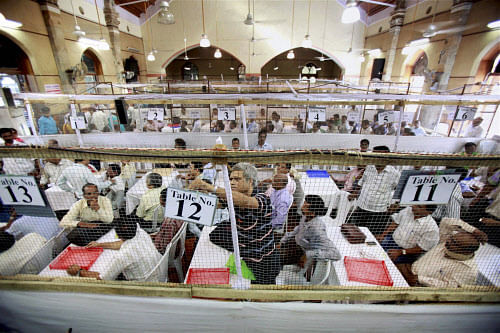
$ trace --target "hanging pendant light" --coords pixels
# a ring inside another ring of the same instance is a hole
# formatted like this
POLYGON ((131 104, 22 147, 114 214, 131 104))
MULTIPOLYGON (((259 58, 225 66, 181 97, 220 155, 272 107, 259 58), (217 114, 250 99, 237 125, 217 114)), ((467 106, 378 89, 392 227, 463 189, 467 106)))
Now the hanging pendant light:
POLYGON ((287 59, 294 59, 295 57, 294 51, 292 50, 290 50, 287 55, 287 59))
POLYGON ((348 24, 353 23, 359 20, 360 20, 360 12, 356 0, 348 0, 346 4, 346 8, 344 10, 341 18, 341 22, 345 24, 348 24))
POLYGON ((312 46, 312 40, 309 34, 310 22, 311 1, 312 0, 309 0, 308 15, 307 28, 307 32, 301 44, 303 48, 311 48, 312 46))
POLYGON ((214 57, 217 58, 221 58, 222 56, 222 54, 219 48, 217 48, 214 54, 214 57))
POLYGON ((156 60, 155 56, 152 50, 148 55, 147 58, 148 61, 152 62, 156 60))
POLYGON ((170 25, 175 24, 175 20, 174 15, 173 13, 169 11, 169 3, 166 1, 161 1, 160 6, 160 10, 158 14, 158 17, 157 22, 160 24, 170 25))
POLYGON ((211 44, 205 31, 205 27, 204 10, 204 2, 205 1, 201 0, 202 8, 202 20, 203 32, 201 36, 200 43, 200 47, 210 47, 211 44))

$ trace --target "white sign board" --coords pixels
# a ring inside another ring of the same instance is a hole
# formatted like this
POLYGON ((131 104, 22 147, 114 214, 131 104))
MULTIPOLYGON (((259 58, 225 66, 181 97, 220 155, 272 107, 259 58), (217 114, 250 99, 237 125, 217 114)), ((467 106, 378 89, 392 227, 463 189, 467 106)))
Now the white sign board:
POLYGON ((201 111, 199 110, 190 110, 190 117, 193 119, 200 119, 201 117, 201 111))
POLYGON ((46 93, 53 94, 61 94, 62 92, 59 84, 46 84, 44 85, 45 91, 46 93))
POLYGON ((347 119, 348 121, 359 122, 360 120, 360 112, 358 111, 349 111, 347 114, 347 119))
POLYGON ((306 111, 304 110, 305 111, 300 111, 299 115, 299 119, 304 120, 305 120, 306 116, 306 111))
POLYGON ((86 129, 86 125, 85 118, 84 116, 78 116, 74 117, 70 117, 70 124, 72 129, 86 129))
POLYGON ((164 119, 164 109, 162 108, 151 108, 148 110, 147 119, 148 120, 154 120, 163 121, 164 119))
POLYGON ((236 108, 232 107, 219 107, 218 110, 218 120, 236 120, 236 108))
POLYGON ((399 121, 399 111, 385 111, 378 114, 378 122, 381 123, 387 123, 399 121))
POLYGON ((246 111, 247 113, 247 119, 256 119, 257 117, 257 111, 255 110, 248 110, 246 111))
POLYGON ((207 194, 195 191, 183 190, 170 187, 167 190, 167 196, 165 212, 165 217, 196 223, 208 226, 212 226, 217 204, 217 198, 215 195, 207 194))
POLYGON ((458 182, 461 174, 446 174, 444 175, 414 175, 409 177, 403 190, 400 203, 402 204, 419 205, 442 204, 447 204, 456 185, 459 186, 458 182))
POLYGON ((469 107, 459 106, 458 112, 457 112, 455 117, 455 121, 462 121, 473 120, 474 118, 474 116, 477 110, 477 108, 473 107, 469 107))
POLYGON ((0 178, 0 197, 4 205, 12 205, 35 206, 46 206, 37 184, 33 176, 8 176, 2 175, 0 178))
POLYGON ((309 118, 310 120, 315 122, 318 121, 325 121, 326 117, 326 108, 324 107, 310 107, 309 110, 309 118))
MULTIPOLYGON (((404 112, 403 114, 402 121, 404 121, 408 124, 409 124, 413 123, 414 115, 415 117, 415 112, 404 112)), ((399 121, 398 119, 397 121, 399 121)))

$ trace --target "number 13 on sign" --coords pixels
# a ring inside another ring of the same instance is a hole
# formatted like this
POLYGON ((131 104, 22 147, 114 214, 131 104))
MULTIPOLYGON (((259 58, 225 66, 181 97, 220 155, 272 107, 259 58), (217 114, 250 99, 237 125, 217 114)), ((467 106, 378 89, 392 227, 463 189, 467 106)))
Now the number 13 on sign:
POLYGON ((0 176, 0 197, 4 205, 41 206, 46 206, 37 184, 33 176, 0 176))

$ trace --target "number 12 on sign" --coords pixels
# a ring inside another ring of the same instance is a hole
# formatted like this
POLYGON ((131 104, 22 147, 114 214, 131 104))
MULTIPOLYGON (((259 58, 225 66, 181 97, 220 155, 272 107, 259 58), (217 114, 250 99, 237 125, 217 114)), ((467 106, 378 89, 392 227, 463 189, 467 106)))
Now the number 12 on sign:
POLYGON ((167 188, 167 198, 165 208, 165 217, 167 217, 188 222, 197 223, 204 225, 211 226, 215 215, 215 210, 217 206, 217 198, 215 195, 200 193, 200 192, 185 190, 174 188, 167 188))

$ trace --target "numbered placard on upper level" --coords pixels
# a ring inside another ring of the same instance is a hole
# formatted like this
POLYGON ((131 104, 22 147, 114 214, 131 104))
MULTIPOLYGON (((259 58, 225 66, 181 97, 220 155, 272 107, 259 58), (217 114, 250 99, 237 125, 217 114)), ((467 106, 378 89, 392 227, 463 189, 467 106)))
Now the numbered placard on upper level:
POLYGON ((162 108, 152 108, 148 110, 147 120, 156 120, 163 121, 164 119, 164 109, 162 108))
POLYGON ((70 117, 70 124, 72 129, 86 129, 87 125, 86 127, 85 117, 83 116, 77 116, 75 117, 70 117))
POLYGON ((193 191, 178 189, 169 187, 167 190, 167 196, 165 212, 165 217, 211 226, 212 225, 217 205, 217 197, 214 195, 193 191))
POLYGON ((309 119, 314 122, 319 121, 325 121, 326 117, 326 107, 310 107, 309 110, 309 119))
POLYGON ((347 114, 347 120, 350 121, 359 122, 360 120, 360 116, 361 116, 359 111, 349 111, 347 114))
POLYGON ((472 107, 459 106, 459 108, 457 112, 455 117, 455 121, 460 121, 473 120, 475 114, 478 108, 472 107))
POLYGON ((236 120, 236 108, 232 107, 219 107, 218 110, 218 120, 236 120))
POLYGON ((383 111, 385 112, 380 112, 378 115, 378 122, 381 123, 389 123, 399 121, 399 111, 383 111))
POLYGON ((247 120, 250 119, 256 119, 257 117, 257 111, 255 110, 246 110, 247 114, 247 120))
POLYGON ((403 190, 400 203, 403 204, 417 205, 444 204, 448 203, 454 189, 457 185, 461 174, 455 174, 433 175, 424 174, 422 175, 413 175, 409 177, 403 190))
POLYGON ((2 175, 0 178, 0 197, 4 205, 15 205, 46 206, 37 184, 33 176, 8 176, 2 175))
POLYGON ((199 110, 190 110, 190 117, 193 119, 200 119, 201 117, 201 111, 199 110))

